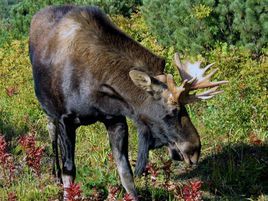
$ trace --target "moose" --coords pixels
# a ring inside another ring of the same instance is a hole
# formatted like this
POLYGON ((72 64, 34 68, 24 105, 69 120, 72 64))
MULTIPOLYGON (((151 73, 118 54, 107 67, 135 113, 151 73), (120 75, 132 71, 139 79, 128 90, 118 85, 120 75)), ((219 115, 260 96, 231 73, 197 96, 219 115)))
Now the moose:
MULTIPOLYGON (((172 160, 183 160, 189 164, 197 164, 200 154, 201 146, 199 134, 189 118, 185 105, 200 100, 208 99, 221 92, 218 87, 227 81, 210 82, 210 78, 215 74, 216 70, 206 75, 207 71, 212 65, 201 68, 199 62, 192 63, 188 62, 182 63, 178 54, 175 54, 175 62, 182 79, 182 84, 178 87, 171 74, 164 74, 165 66, 165 60, 154 54, 127 35, 111 22, 109 18, 97 7, 80 7, 79 6, 52 6, 45 8, 34 15, 31 24, 30 30, 29 51, 33 74, 35 91, 36 96, 48 118, 48 129, 52 143, 53 155, 53 175, 63 183, 64 189, 68 188, 76 177, 75 154, 76 129, 82 125, 89 125, 98 121, 104 123, 107 130, 112 151, 123 187, 136 201, 139 198, 135 189, 133 175, 128 158, 128 127, 126 121, 126 116, 135 122, 138 132, 138 154, 135 169, 135 175, 140 175, 144 170, 148 161, 149 150, 167 146, 172 160), (207 91, 197 94, 191 92, 200 89, 207 89, 207 91), (61 162, 58 158, 60 147, 61 162)), ((67 190, 64 194, 66 199, 67 190)))

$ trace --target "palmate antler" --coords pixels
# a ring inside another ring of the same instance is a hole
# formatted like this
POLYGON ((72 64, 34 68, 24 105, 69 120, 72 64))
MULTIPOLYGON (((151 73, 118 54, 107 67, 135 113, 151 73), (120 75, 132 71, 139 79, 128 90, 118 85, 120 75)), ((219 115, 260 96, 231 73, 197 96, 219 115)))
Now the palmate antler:
POLYGON ((217 71, 219 69, 215 69, 207 75, 205 75, 206 71, 214 64, 209 64, 204 68, 200 68, 201 62, 190 63, 189 61, 182 63, 179 57, 179 53, 175 53, 175 62, 179 71, 181 77, 183 81, 182 85, 179 88, 176 84, 171 74, 165 76, 161 75, 157 77, 160 81, 164 81, 167 85, 169 90, 172 94, 172 102, 176 104, 186 104, 194 102, 201 100, 209 99, 215 96, 215 95, 224 92, 221 90, 217 90, 219 86, 228 82, 228 81, 211 82, 210 79, 217 71), (212 88, 200 94, 188 94, 194 90, 203 89, 206 88, 212 88))

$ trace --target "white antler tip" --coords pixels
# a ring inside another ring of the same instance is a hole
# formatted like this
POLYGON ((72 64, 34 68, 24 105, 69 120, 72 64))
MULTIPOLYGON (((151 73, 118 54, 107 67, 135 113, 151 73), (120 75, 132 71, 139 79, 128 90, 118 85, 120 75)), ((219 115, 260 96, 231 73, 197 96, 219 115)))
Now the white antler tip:
POLYGON ((203 71, 205 72, 206 71, 216 63, 214 62, 210 64, 209 64, 205 67, 203 71))

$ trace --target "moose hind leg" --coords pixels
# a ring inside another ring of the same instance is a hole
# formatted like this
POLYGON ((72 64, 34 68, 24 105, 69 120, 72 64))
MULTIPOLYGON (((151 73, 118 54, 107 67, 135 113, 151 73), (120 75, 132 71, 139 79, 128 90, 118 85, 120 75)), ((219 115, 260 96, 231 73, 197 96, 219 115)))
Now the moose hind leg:
POLYGON ((47 127, 49 134, 51 140, 53 153, 53 157, 52 172, 57 182, 57 183, 61 183, 61 170, 59 162, 58 144, 58 132, 57 123, 51 119, 49 118, 48 117, 48 122, 47 127))
POLYGON ((76 129, 73 124, 72 120, 68 118, 68 116, 62 118, 59 122, 59 130, 60 136, 59 134, 61 148, 62 164, 62 179, 64 190, 64 200, 68 199, 67 198, 67 190, 74 181, 76 174, 76 169, 74 160, 75 154, 75 131, 76 129))
POLYGON ((136 190, 134 184, 133 174, 131 168, 128 158, 128 129, 125 117, 115 117, 117 118, 110 119, 105 122, 105 125, 108 131, 110 144, 112 149, 112 153, 117 166, 117 167, 122 184, 126 190, 126 191, 132 195, 135 200, 138 200, 136 190))

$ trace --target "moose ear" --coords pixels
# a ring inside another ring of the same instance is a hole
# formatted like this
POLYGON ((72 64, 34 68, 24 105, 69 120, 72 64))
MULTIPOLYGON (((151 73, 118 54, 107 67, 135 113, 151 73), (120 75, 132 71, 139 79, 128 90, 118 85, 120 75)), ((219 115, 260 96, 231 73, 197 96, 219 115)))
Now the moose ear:
POLYGON ((147 74, 144 72, 136 70, 131 70, 129 73, 129 75, 134 84, 140 88, 148 92, 156 98, 160 98, 161 96, 161 94, 165 88, 165 85, 156 79, 151 77, 147 74))
POLYGON ((142 89, 147 91, 151 91, 151 78, 145 73, 141 71, 133 70, 132 69, 129 73, 129 75, 134 84, 142 89))

